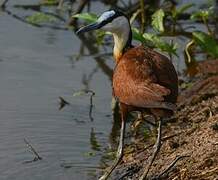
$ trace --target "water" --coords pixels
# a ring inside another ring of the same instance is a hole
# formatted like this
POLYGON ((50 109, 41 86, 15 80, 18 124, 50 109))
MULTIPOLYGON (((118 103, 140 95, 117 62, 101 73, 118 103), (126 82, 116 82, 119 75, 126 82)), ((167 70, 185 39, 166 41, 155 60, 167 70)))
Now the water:
MULTIPOLYGON (((111 99, 111 89, 108 76, 103 73, 91 56, 83 57, 81 61, 75 61, 70 58, 74 54, 78 54, 80 47, 80 40, 70 31, 58 31, 49 29, 37 28, 18 21, 5 13, 1 12, 0 17, 0 82, 1 86, 0 95, 1 102, 0 107, 0 179, 15 179, 19 180, 28 179, 76 179, 79 177, 86 180, 88 175, 96 169, 85 168, 85 166, 98 166, 99 160, 101 156, 101 152, 97 152, 96 156, 90 157, 85 154, 93 151, 90 144, 90 133, 94 131, 97 135, 97 139, 102 146, 107 146, 107 142, 110 131, 112 121, 111 117, 108 117, 111 113, 110 103, 111 99), (82 80, 85 75, 89 76, 93 69, 97 69, 89 83, 89 88, 95 91, 93 115, 94 121, 90 123, 89 114, 89 96, 73 97, 73 93, 85 87, 82 80), (23 140, 26 137, 44 160, 32 163, 24 163, 25 161, 32 160, 34 156, 29 152, 23 140), (72 104, 68 106, 59 112, 58 100, 59 96, 63 97, 72 104), (60 166, 64 163, 72 163, 77 167, 66 169, 60 166)), ((112 65, 110 58, 107 63, 112 65)))
MULTIPOLYGON (((96 56, 99 50, 92 47, 84 48, 84 54, 94 53, 96 55, 90 56, 83 56, 77 61, 75 57, 80 53, 81 41, 70 31, 60 31, 44 28, 37 28, 19 21, 6 13, 0 11, 0 100, 0 180, 22 180, 26 179, 37 180, 51 179, 56 180, 95 179, 100 170, 94 167, 100 166, 104 148, 112 145, 110 135, 113 124, 110 105, 111 99, 111 79, 110 75, 113 62, 111 57, 104 58, 96 56), (94 121, 91 122, 89 116, 89 96, 80 96, 74 97, 72 93, 85 88, 91 89, 95 91, 93 114, 94 121), (23 140, 25 137, 37 151, 44 160, 31 163, 24 163, 34 158, 33 154, 29 152, 23 140), (60 96, 69 101, 71 105, 64 107, 60 112, 58 103, 60 96), (100 145, 100 152, 97 145, 100 145)), ((94 12, 101 12, 109 7, 100 6, 99 2, 95 2, 92 7, 94 12)), ((22 14, 23 10, 11 8, 15 13, 22 14)), ((28 1, 17 1, 18 4, 28 1)), ((175 63, 177 67, 179 61, 177 59, 175 63)), ((110 47, 107 52, 111 51, 110 47)))

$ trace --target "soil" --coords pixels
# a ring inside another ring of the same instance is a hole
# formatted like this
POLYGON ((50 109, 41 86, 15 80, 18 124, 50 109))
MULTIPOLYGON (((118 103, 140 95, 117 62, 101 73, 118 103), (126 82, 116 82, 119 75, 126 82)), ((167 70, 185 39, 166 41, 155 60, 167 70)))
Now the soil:
MULTIPOLYGON (((197 73, 195 77, 191 78, 187 81, 181 81, 180 87, 181 91, 178 100, 178 108, 173 117, 164 123, 162 135, 162 146, 151 168, 147 177, 149 179, 192 180, 211 180, 218 179, 218 60, 207 60, 198 64, 197 68, 197 73), (158 177, 177 157, 178 161, 164 174, 158 177)), ((122 162, 113 174, 112 179, 128 179, 137 180, 143 172, 153 151, 153 145, 155 141, 155 129, 149 134, 149 138, 146 139, 139 135, 133 142, 125 146, 124 155, 122 162)))

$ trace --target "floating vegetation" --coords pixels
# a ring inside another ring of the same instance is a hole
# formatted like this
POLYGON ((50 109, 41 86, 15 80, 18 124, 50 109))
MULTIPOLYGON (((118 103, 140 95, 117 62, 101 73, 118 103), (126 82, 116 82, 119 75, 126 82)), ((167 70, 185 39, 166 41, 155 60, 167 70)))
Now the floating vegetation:
POLYGON ((54 6, 59 4, 59 0, 43 0, 39 3, 42 5, 47 6, 54 6))
POLYGON ((97 15, 92 13, 83 13, 79 14, 76 14, 71 17, 76 18, 82 19, 89 23, 93 22, 97 20, 97 15))
POLYGON ((84 156, 87 157, 91 157, 96 156, 96 153, 92 151, 84 153, 84 156))
POLYGON ((57 21, 57 17, 56 19, 54 16, 46 14, 41 12, 38 12, 34 14, 26 17, 26 21, 30 22, 28 23, 39 24, 48 23, 52 23, 56 21, 57 21))

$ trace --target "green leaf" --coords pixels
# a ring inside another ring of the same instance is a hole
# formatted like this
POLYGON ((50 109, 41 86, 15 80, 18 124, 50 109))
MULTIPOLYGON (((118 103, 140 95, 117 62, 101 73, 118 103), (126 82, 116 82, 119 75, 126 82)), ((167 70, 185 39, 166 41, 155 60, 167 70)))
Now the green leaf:
POLYGON ((58 5, 59 1, 57 0, 43 0, 39 3, 42 5, 49 6, 58 5))
POLYGON ((207 10, 201 10, 199 11, 198 11, 192 14, 190 18, 191 19, 193 20, 202 18, 207 19, 208 19, 210 12, 207 10))
POLYGON ((71 17, 76 18, 82 19, 89 23, 91 23, 97 21, 97 15, 96 14, 86 13, 79 13, 81 14, 76 14, 71 17))
POLYGON ((78 91, 74 93, 73 92, 73 96, 82 96, 87 94, 85 90, 82 90, 78 91))
POLYGON ((145 40, 150 41, 150 43, 153 43, 154 47, 159 48, 161 51, 171 53, 169 54, 173 54, 177 56, 176 49, 177 51, 177 44, 175 44, 169 43, 163 40, 158 36, 154 34, 148 33, 144 33, 143 36, 145 40))
POLYGON ((104 40, 104 38, 107 33, 104 31, 99 30, 96 32, 97 38, 96 36, 97 40, 96 38, 97 42, 97 44, 100 45, 102 45, 104 40))
POLYGON ((154 48, 157 48, 164 52, 165 52, 176 55, 177 57, 176 49, 177 51, 177 44, 174 44, 168 43, 160 38, 160 37, 156 35, 151 33, 147 33, 141 34, 139 30, 135 28, 132 28, 133 35, 133 39, 139 41, 147 46, 154 48))
POLYGON ((193 35, 194 41, 200 46, 202 50, 207 52, 207 53, 213 57, 218 57, 218 43, 214 38, 203 32, 197 31, 192 33, 193 35))
POLYGON ((152 16, 152 25, 154 29, 160 32, 163 32, 164 31, 163 20, 163 19, 165 15, 164 11, 161 9, 157 10, 152 16))
POLYGON ((187 3, 189 4, 186 4, 181 7, 177 9, 177 14, 181 14, 188 10, 190 8, 194 6, 196 4, 191 3, 187 3))
POLYGON ((142 34, 143 33, 139 33, 141 32, 136 28, 132 28, 133 39, 134 39, 143 43, 145 43, 145 40, 142 34))
POLYGON ((30 16, 28 16, 27 15, 26 20, 31 23, 37 24, 51 22, 49 23, 57 21, 57 20, 58 19, 53 16, 39 12, 38 12, 30 16))
POLYGON ((177 9, 174 10, 172 16, 174 17, 172 18, 177 18, 178 16, 179 15, 183 13, 189 9, 190 8, 194 6, 194 4, 193 3, 190 3, 186 4, 177 9))
POLYGON ((87 157, 91 157, 96 156, 96 153, 94 152, 90 152, 92 151, 84 153, 84 156, 87 157))

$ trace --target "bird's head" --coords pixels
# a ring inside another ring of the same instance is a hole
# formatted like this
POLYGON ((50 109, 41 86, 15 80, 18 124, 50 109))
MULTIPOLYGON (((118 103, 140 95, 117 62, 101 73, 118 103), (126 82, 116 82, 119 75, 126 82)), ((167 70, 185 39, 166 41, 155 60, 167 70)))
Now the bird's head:
POLYGON ((110 10, 103 13, 98 17, 97 21, 93 23, 83 27, 79 29, 76 33, 79 34, 90 31, 99 29, 110 32, 113 34, 115 43, 114 49, 114 53, 115 59, 117 59, 121 57, 125 49, 131 46, 132 34, 130 25, 128 17, 122 12, 118 10, 110 10))
POLYGON ((90 31, 94 30, 101 29, 105 31, 108 31, 112 33, 121 33, 127 29, 129 28, 129 21, 125 14, 118 10, 110 10, 103 13, 98 17, 97 21, 93 23, 79 29, 76 33, 79 34, 90 31))

